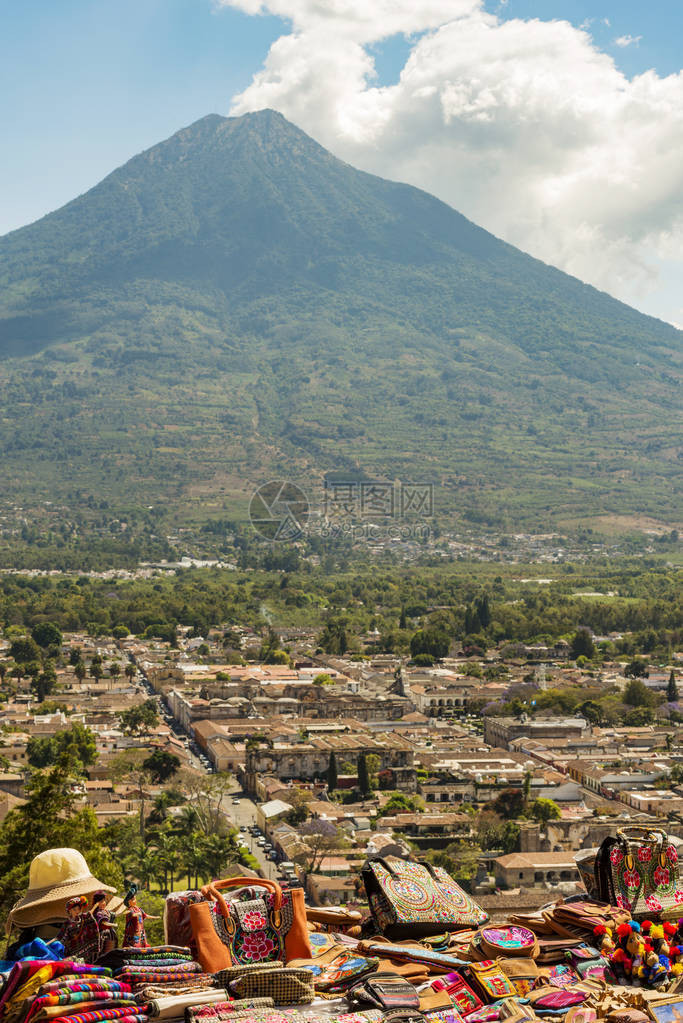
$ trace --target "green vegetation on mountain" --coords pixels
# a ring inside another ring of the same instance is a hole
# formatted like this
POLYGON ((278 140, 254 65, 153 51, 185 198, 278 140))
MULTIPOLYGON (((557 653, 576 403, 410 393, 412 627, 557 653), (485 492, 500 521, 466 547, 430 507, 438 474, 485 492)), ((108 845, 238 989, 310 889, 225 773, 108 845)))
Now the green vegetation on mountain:
POLYGON ((314 500, 325 474, 435 483, 438 522, 463 522, 500 530, 618 518, 637 526, 646 515, 671 527, 680 515, 680 331, 636 311, 501 242, 434 198, 414 188, 372 177, 338 160, 278 114, 267 110, 240 118, 206 117, 137 157, 59 211, 0 239, 0 384, 2 391, 3 509, 10 519, 26 517, 24 541, 30 542, 34 512, 48 502, 59 509, 61 541, 67 546, 89 532, 99 543, 136 544, 141 556, 164 553, 165 537, 180 526, 228 516, 244 520, 251 488, 272 477, 294 478, 314 500))

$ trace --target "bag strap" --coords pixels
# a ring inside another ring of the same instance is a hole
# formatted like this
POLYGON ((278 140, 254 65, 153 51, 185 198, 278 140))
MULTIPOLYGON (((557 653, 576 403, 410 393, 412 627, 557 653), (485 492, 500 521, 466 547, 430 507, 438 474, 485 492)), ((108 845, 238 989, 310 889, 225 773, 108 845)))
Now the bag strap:
POLYGON ((659 829, 654 829, 639 825, 628 825, 617 830, 617 838, 627 842, 630 840, 646 838, 644 839, 654 842, 658 841, 664 844, 668 843, 668 837, 666 833, 659 829))
POLYGON ((229 910, 226 902, 221 893, 222 889, 242 887, 262 887, 274 895, 273 913, 280 915, 282 906, 282 890, 278 883, 270 879, 246 877, 239 876, 208 884, 201 889, 202 894, 206 899, 217 902, 221 915, 226 919, 229 915, 229 910))

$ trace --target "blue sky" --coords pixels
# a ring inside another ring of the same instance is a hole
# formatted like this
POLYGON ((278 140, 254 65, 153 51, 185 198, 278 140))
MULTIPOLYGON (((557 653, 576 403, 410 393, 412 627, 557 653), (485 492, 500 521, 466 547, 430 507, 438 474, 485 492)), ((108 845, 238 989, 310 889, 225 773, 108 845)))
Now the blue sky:
MULTIPOLYGON (((229 113, 232 97, 246 89, 265 61, 272 43, 290 31, 290 23, 272 15, 251 16, 233 8, 250 4, 248 0, 220 7, 217 0, 32 0, 12 5, 5 0, 0 27, 0 113, 2 118, 3 158, 0 164, 0 233, 22 226, 86 190, 126 159, 209 112, 229 113)), ((587 25, 598 48, 611 56, 629 77, 654 67, 661 78, 681 70, 680 41, 683 37, 683 5, 677 0, 605 0, 599 3, 582 0, 485 0, 487 10, 502 19, 568 19, 574 26, 587 25), (627 45, 617 45, 618 38, 636 40, 627 45)), ((409 41, 400 35, 366 45, 375 62, 378 86, 395 84, 418 33, 409 41)), ((661 315, 674 316, 663 305, 661 315)))

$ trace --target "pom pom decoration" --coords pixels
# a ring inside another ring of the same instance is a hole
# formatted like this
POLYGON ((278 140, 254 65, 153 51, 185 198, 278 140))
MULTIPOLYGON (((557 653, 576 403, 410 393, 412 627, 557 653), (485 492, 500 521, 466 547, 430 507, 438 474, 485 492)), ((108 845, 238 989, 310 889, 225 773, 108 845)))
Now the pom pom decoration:
POLYGON ((617 930, 617 934, 620 939, 624 939, 628 937, 631 932, 631 928, 630 924, 626 923, 618 924, 617 930))
POLYGON ((593 934, 599 937, 605 935, 607 932, 607 928, 605 924, 599 924, 594 927, 593 934))

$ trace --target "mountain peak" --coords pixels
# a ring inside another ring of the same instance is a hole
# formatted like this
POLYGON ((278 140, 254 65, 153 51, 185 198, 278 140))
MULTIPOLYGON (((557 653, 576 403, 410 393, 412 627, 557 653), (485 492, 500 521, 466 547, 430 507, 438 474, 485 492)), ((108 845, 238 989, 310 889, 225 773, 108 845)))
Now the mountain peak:
POLYGON ((438 478, 454 490, 442 499, 480 523, 518 515, 533 525, 603 509, 666 515, 678 497, 668 484, 677 450, 672 389, 681 334, 505 244, 425 192, 363 173, 336 158, 275 110, 266 109, 234 117, 209 114, 127 162, 87 193, 40 221, 0 239, 0 365, 5 393, 19 395, 0 425, 5 470, 13 480, 50 478, 49 500, 62 499, 75 478, 111 495, 113 472, 141 507, 163 499, 198 508, 204 495, 231 502, 237 479, 256 483, 295 470, 313 480, 330 470, 408 481, 438 478), (56 394, 30 389, 33 372, 53 374, 56 394), (34 463, 25 437, 41 439, 34 463))

